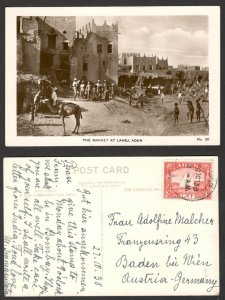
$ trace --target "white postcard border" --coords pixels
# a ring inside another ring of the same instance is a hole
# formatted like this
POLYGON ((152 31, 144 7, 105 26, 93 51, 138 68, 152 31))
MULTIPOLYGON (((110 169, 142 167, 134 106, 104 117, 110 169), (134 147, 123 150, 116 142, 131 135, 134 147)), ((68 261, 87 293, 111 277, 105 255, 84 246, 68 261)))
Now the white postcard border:
POLYGON ((129 146, 152 145, 220 145, 220 6, 189 6, 151 7, 147 7, 50 7, 14 7, 6 8, 5 14, 6 20, 6 36, 5 47, 6 51, 5 62, 5 146, 100 146, 129 146), (161 15, 208 15, 209 19, 209 87, 209 135, 205 136, 93 136, 65 136, 61 137, 49 136, 17 136, 16 89, 16 76, 17 72, 16 65, 16 16, 20 15, 61 16, 73 15, 78 16, 111 16, 115 15, 120 16, 124 15, 128 16, 161 15), (100 141, 92 141, 98 139, 100 141))

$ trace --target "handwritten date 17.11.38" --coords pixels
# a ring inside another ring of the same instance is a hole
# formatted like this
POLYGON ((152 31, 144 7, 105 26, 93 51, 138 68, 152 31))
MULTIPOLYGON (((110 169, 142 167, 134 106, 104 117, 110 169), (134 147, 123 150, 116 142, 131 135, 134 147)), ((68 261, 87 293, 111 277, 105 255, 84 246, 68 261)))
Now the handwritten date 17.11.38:
POLYGON ((98 286, 102 287, 103 274, 102 265, 102 255, 100 247, 96 247, 94 244, 93 249, 94 267, 94 274, 95 272, 94 279, 94 284, 98 286))

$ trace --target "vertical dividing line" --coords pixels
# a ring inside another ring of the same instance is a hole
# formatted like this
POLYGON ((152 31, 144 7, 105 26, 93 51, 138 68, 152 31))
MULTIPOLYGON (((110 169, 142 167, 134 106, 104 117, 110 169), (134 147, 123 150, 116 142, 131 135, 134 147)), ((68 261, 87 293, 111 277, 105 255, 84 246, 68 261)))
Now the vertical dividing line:
MULTIPOLYGON (((101 248, 102 252, 101 250, 102 256, 102 279, 103 277, 103 235, 104 237, 103 232, 103 206, 102 191, 102 187, 101 190, 101 248)), ((103 283, 103 278, 102 281, 103 283)))

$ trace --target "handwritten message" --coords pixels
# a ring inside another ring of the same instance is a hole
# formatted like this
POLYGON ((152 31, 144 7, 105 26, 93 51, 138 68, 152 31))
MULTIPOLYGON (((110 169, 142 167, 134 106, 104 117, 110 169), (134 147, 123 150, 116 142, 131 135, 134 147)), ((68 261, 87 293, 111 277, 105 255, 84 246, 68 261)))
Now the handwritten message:
MULTIPOLYGON (((6 201, 10 202, 12 208, 10 217, 12 221, 11 234, 5 234, 5 296, 13 295, 15 291, 25 295, 32 290, 38 296, 53 295, 58 296, 63 295, 69 284, 71 293, 79 294, 86 291, 91 283, 90 276, 92 270, 88 270, 88 265, 96 263, 94 257, 93 251, 101 254, 98 242, 100 235, 96 237, 97 246, 90 238, 90 229, 93 225, 93 213, 92 192, 88 190, 79 188, 75 181, 75 172, 78 168, 76 162, 72 160, 55 159, 36 160, 30 159, 24 163, 13 162, 10 171, 10 180, 6 187, 9 196, 6 201), (61 189, 57 188, 60 183, 61 189)), ((94 276, 92 281, 96 282, 94 276)))

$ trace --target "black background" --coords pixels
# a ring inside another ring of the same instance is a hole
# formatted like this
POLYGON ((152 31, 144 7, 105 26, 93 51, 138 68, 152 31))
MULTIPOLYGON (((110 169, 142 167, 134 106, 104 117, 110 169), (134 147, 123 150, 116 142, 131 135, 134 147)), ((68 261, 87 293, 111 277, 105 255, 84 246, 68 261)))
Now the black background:
MULTIPOLYGON (((22 157, 33 156, 37 157, 48 156, 66 156, 70 157, 89 156, 93 157, 98 156, 195 156, 199 156, 203 155, 207 156, 214 155, 219 157, 219 207, 220 229, 220 296, 211 297, 207 296, 179 297, 181 296, 171 297, 89 297, 76 297, 76 299, 96 299, 100 298, 115 299, 150 299, 208 299, 225 299, 224 283, 225 279, 225 220, 225 207, 224 203, 225 193, 225 107, 225 87, 224 64, 225 49, 224 45, 225 41, 225 1, 221 0, 210 0, 206 1, 198 0, 120 0, 109 0, 81 0, 77 1, 67 0, 0 0, 0 86, 0 178, 0 212, 1 210, 0 224, 0 299, 4 299, 3 284, 4 268, 3 252, 4 254, 3 239, 3 157, 22 157), (59 7, 64 6, 68 7, 81 6, 175 6, 212 6, 216 5, 221 7, 221 12, 221 100, 221 142, 220 146, 110 146, 80 147, 76 146, 70 147, 63 146, 63 142, 56 147, 5 147, 5 118, 12 118, 10 111, 5 112, 5 81, 5 50, 5 18, 5 7, 59 7)), ((71 300, 75 297, 59 297, 60 300, 63 299, 71 300)), ((41 299, 52 299, 57 297, 41 297, 41 299)), ((23 298, 10 297, 10 300, 17 299, 23 299, 23 298)), ((40 297, 34 297, 31 299, 40 299, 40 297)), ((8 216, 4 216, 6 223, 8 216)), ((25 299, 30 299, 30 297, 26 297, 25 299)))

